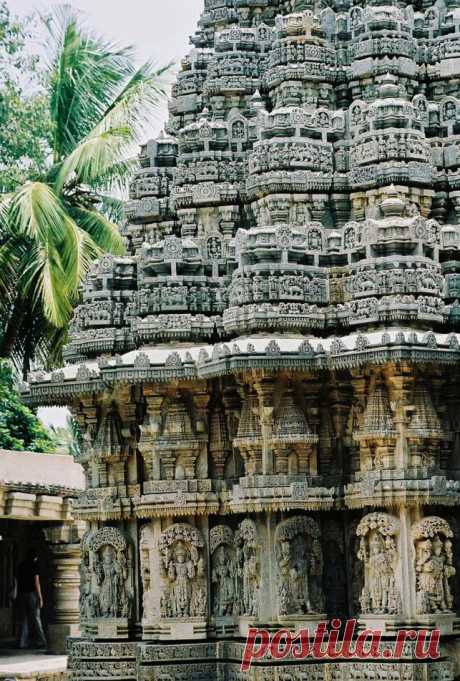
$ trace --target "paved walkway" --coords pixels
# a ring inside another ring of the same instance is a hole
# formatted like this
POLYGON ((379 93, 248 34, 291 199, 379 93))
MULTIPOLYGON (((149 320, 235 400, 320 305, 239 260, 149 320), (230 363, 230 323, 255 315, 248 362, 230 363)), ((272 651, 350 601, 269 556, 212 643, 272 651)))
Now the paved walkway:
POLYGON ((47 673, 57 673, 65 671, 67 667, 67 656, 61 655, 49 655, 39 651, 27 651, 0 649, 0 679, 11 678, 31 677, 35 676, 37 672, 46 676, 47 673))

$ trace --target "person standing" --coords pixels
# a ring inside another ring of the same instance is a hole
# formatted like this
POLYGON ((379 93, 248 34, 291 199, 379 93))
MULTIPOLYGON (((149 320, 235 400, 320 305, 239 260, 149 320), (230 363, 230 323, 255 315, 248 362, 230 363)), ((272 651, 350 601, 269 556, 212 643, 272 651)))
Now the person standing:
POLYGON ((17 581, 17 598, 19 614, 19 648, 24 649, 30 647, 30 630, 31 624, 35 631, 38 647, 47 649, 47 642, 41 619, 41 610, 44 604, 40 581, 37 552, 33 550, 29 550, 25 560, 20 563, 17 569, 16 577, 17 581))

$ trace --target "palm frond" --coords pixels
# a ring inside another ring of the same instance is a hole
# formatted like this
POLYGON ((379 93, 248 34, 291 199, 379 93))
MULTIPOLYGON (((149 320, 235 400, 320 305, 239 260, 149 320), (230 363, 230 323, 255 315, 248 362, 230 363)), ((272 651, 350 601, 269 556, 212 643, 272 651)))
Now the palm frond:
POLYGON ((25 184, 13 199, 11 209, 11 222, 14 232, 27 238, 30 242, 30 248, 21 265, 21 280, 25 290, 34 290, 36 299, 41 299, 46 316, 55 326, 60 327, 68 321, 72 304, 75 300, 79 286, 92 261, 101 252, 89 235, 82 230, 67 212, 59 199, 49 186, 44 183, 36 182, 25 184))
POLYGON ((116 162, 110 166, 93 181, 91 185, 91 190, 96 193, 98 199, 102 192, 107 196, 107 193, 113 194, 116 197, 123 197, 126 199, 128 195, 129 180, 133 178, 134 174, 139 167, 139 161, 137 156, 133 156, 116 162))
POLYGON ((76 144, 87 136, 100 119, 130 74, 133 57, 132 47, 122 48, 99 37, 85 26, 81 16, 68 6, 68 4, 56 9, 47 22, 49 40, 48 44, 51 91, 51 113, 54 124, 54 145, 55 161, 59 161, 73 150, 76 144))
POLYGON ((123 255, 125 251, 123 239, 116 224, 112 222, 101 213, 96 210, 91 210, 81 205, 72 207, 72 213, 75 219, 101 251, 112 253, 114 255, 123 255))
MULTIPOLYGON (((55 186, 57 191, 61 191, 66 182, 70 182, 75 172, 77 181, 90 185, 99 181, 115 163, 119 164, 133 152, 133 148, 140 142, 145 128, 157 111, 161 100, 166 95, 166 75, 171 68, 171 64, 158 69, 150 62, 147 62, 133 72, 118 94, 106 109, 100 119, 91 131, 74 149, 63 162, 58 173, 55 186)), ((126 167, 126 178, 129 173, 126 167)))
POLYGON ((57 193, 61 192, 68 181, 74 184, 82 184, 90 186, 102 176, 104 176, 117 160, 125 154, 126 150, 130 148, 132 143, 132 131, 127 127, 96 130, 76 147, 63 162, 57 174, 54 186, 57 193))
POLYGON ((145 128, 159 112, 159 105, 162 99, 166 96, 170 73, 173 66, 173 62, 157 68, 153 61, 147 61, 134 71, 118 95, 110 105, 100 122, 106 125, 116 125, 117 121, 122 121, 132 128, 134 136, 138 141, 145 128))

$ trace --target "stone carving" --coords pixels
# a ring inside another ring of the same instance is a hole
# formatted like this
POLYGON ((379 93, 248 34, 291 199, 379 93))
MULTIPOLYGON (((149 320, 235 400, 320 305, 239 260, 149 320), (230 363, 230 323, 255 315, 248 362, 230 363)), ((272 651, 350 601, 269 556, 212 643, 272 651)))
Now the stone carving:
POLYGON ((259 611, 260 603, 260 581, 261 577, 260 548, 258 540, 256 524, 253 520, 245 519, 239 526, 235 534, 236 558, 237 582, 237 592, 239 595, 239 614, 245 616, 257 616, 259 611))
POLYGON ((324 610, 324 597, 322 591, 323 558, 320 540, 320 530, 316 522, 307 516, 296 516, 281 523, 277 528, 275 536, 278 571, 278 610, 280 616, 301 615, 314 612, 319 613, 324 610))
POLYGON ((385 614, 397 614, 400 610, 400 596, 396 581, 396 568, 398 559, 397 542, 398 530, 398 521, 390 515, 383 513, 372 513, 365 516, 359 524, 356 531, 361 540, 357 557, 364 563, 365 577, 364 587, 360 599, 362 613, 385 614))
POLYGON ((163 618, 184 619, 192 617, 206 618, 207 608, 207 589, 204 558, 203 553, 204 545, 203 540, 198 530, 192 526, 185 524, 175 524, 163 532, 160 538, 158 547, 161 558, 161 571, 163 583, 161 602, 161 614, 163 618))
POLYGON ((394 451, 397 435, 393 415, 391 411, 390 402, 387 390, 382 380, 378 379, 376 384, 368 398, 364 411, 360 428, 354 435, 354 439, 360 443, 361 459, 361 470, 372 470, 390 468, 394 467, 394 451))
POLYGON ((451 589, 450 580, 456 573, 453 563, 453 554, 452 543, 453 533, 448 523, 444 519, 432 516, 425 518, 414 525, 412 529, 412 536, 415 547, 415 567, 417 582, 417 610, 419 614, 451 612, 453 605, 453 597, 451 589))
POLYGON ((139 545, 141 578, 143 594, 143 612, 145 617, 152 612, 154 605, 154 598, 152 578, 152 553, 154 550, 154 539, 151 525, 145 525, 141 528, 139 545))
POLYGON ((91 558, 90 545, 92 534, 89 530, 84 535, 81 541, 80 583, 80 618, 82 622, 95 618, 98 614, 98 604, 96 594, 92 591, 91 558))
POLYGON ((220 525, 211 529, 210 534, 210 545, 212 569, 212 576, 213 614, 216 616, 229 616, 237 613, 238 594, 237 589, 236 552, 234 544, 234 535, 232 530, 228 526, 220 525))
POLYGON ((111 527, 102 527, 92 535, 88 542, 89 548, 89 559, 92 581, 91 593, 87 601, 87 606, 92 616, 108 619, 129 618, 132 602, 132 596, 129 589, 131 562, 127 540, 118 529, 111 527))

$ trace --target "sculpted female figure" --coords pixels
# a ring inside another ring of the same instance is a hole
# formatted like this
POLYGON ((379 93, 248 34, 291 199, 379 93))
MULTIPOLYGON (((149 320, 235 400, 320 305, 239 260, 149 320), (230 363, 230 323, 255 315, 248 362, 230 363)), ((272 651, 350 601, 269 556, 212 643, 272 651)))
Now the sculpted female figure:
POLYGON ((97 563, 96 570, 97 577, 100 588, 99 595, 99 604, 100 612, 103 617, 117 617, 119 606, 122 600, 122 595, 124 576, 123 578, 121 567, 116 560, 114 548, 110 545, 106 545, 102 550, 102 560, 97 563))
POLYGON ((190 615, 191 587, 191 581, 195 576, 195 570, 191 561, 187 561, 186 550, 185 546, 179 542, 175 548, 173 560, 169 563, 168 576, 172 583, 171 591, 173 611, 174 615, 180 617, 190 615))
POLYGON ((362 518, 356 530, 356 535, 361 538, 357 557, 364 563, 364 586, 360 597, 361 609, 363 613, 383 614, 397 614, 400 610, 400 595, 396 580, 396 569, 398 560, 397 537, 399 530, 398 520, 389 514, 376 512, 368 514, 362 518))
POLYGON ((369 571, 369 586, 372 609, 373 613, 386 613, 391 611, 390 602, 391 595, 394 591, 394 584, 393 557, 389 548, 385 544, 383 540, 378 534, 374 534, 370 542, 369 571))
POLYGON ((432 542, 429 538, 419 546, 419 558, 416 564, 416 569, 418 580, 419 593, 423 595, 424 609, 430 613, 446 612, 450 610, 452 606, 452 598, 448 579, 456 572, 453 567, 448 565, 447 557, 444 554, 444 545, 438 535, 432 542))

